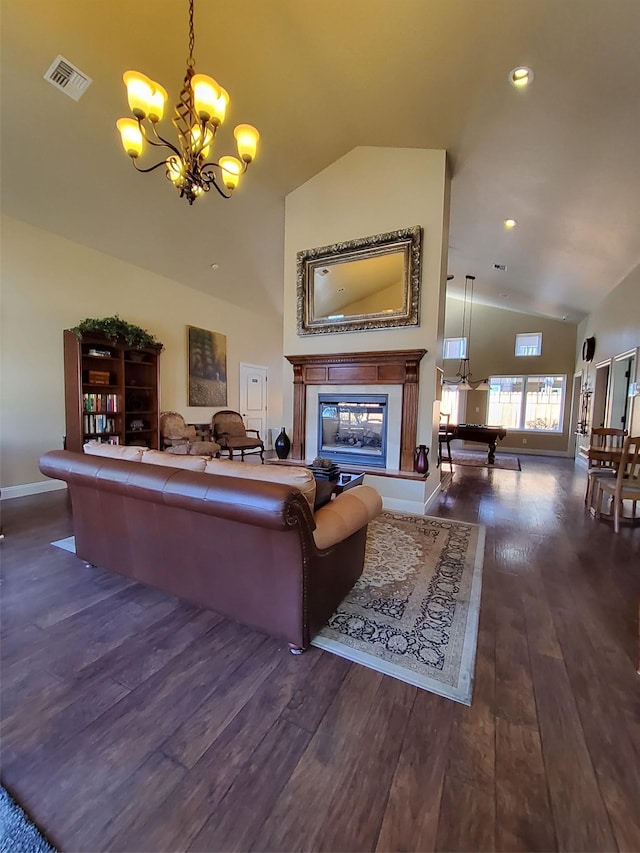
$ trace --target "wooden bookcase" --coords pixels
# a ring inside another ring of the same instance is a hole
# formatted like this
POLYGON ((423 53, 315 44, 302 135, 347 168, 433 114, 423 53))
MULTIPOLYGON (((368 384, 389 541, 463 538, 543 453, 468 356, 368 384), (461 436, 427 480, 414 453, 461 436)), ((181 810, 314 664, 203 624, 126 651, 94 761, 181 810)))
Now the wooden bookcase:
POLYGON ((160 347, 135 348, 123 342, 112 343, 104 336, 97 333, 84 335, 81 341, 71 330, 64 330, 65 411, 66 415, 65 449, 81 452, 83 443, 90 440, 110 441, 122 445, 142 445, 159 450, 159 363, 160 347))

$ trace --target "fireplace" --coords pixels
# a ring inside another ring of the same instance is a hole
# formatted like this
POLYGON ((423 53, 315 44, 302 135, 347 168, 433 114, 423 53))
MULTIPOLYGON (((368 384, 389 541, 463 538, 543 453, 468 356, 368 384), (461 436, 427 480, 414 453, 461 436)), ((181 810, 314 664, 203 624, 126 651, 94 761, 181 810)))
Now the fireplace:
MULTIPOLYGON (((294 376, 293 399, 293 428, 292 459, 307 459, 306 454, 317 434, 315 417, 311 422, 313 426, 312 437, 307 434, 307 390, 314 386, 357 386, 355 390, 351 388, 341 389, 339 393, 352 394, 370 386, 377 386, 381 392, 386 385, 397 390, 398 398, 398 415, 388 415, 387 422, 393 418, 398 432, 396 449, 390 458, 389 435, 387 439, 387 463, 403 471, 412 472, 417 437, 419 364, 426 350, 410 350, 285 356, 292 365, 294 376)), ((321 394, 331 392, 331 387, 318 389, 321 394)), ((391 395, 389 401, 391 410, 391 395)))
POLYGON ((333 460, 338 463, 356 463, 363 466, 386 468, 388 394, 344 394, 332 393, 318 395, 318 435, 317 446, 319 455, 333 460))

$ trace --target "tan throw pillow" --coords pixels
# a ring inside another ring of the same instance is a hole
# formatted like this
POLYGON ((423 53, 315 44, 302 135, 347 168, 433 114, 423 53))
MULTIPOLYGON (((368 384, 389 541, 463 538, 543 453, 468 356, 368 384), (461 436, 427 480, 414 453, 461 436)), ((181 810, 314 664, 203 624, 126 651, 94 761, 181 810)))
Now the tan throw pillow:
POLYGON ((86 454, 120 459, 127 461, 140 461, 146 449, 145 447, 135 446, 113 445, 96 441, 92 441, 84 444, 83 449, 86 454))
POLYGON ((158 465, 192 471, 203 472, 205 468, 207 457, 192 455, 194 456, 180 456, 159 451, 153 450, 147 450, 142 456, 142 463, 158 465))
POLYGON ((204 471, 212 474, 279 483, 296 487, 301 491, 313 513, 316 489, 316 482, 310 470, 301 466, 262 465, 243 462, 237 462, 230 460, 209 460, 204 471))

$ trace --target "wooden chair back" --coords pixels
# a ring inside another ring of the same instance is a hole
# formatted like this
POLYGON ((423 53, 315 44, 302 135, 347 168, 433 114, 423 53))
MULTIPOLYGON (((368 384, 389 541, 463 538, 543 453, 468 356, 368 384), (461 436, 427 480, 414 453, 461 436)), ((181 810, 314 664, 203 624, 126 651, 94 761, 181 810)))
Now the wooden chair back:
POLYGON ((614 531, 618 534, 623 512, 623 501, 632 501, 632 519, 636 518, 637 505, 640 500, 640 436, 630 436, 625 439, 620 462, 615 480, 603 481, 598 482, 597 515, 601 517, 602 503, 605 495, 609 495, 613 500, 614 531))
POLYGON ((621 450, 623 446, 627 431, 623 429, 615 428, 592 428, 590 438, 590 442, 588 460, 588 468, 617 468, 617 462, 612 460, 607 451, 612 449, 617 450, 621 450), (602 456, 598 455, 602 452, 602 456))
POLYGON ((617 478, 617 488, 620 484, 620 491, 627 487, 629 491, 636 491, 640 494, 640 436, 629 436, 625 440, 617 478))

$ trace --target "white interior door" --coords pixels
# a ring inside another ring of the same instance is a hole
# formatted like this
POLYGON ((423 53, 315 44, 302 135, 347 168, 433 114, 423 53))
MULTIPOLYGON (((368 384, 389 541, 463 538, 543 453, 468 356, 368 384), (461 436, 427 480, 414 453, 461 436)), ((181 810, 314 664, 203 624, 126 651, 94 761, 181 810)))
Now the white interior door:
POLYGON ((267 448, 270 438, 267 431, 267 391, 268 371, 266 367, 262 366, 240 363, 240 410, 247 429, 257 429, 267 448))

